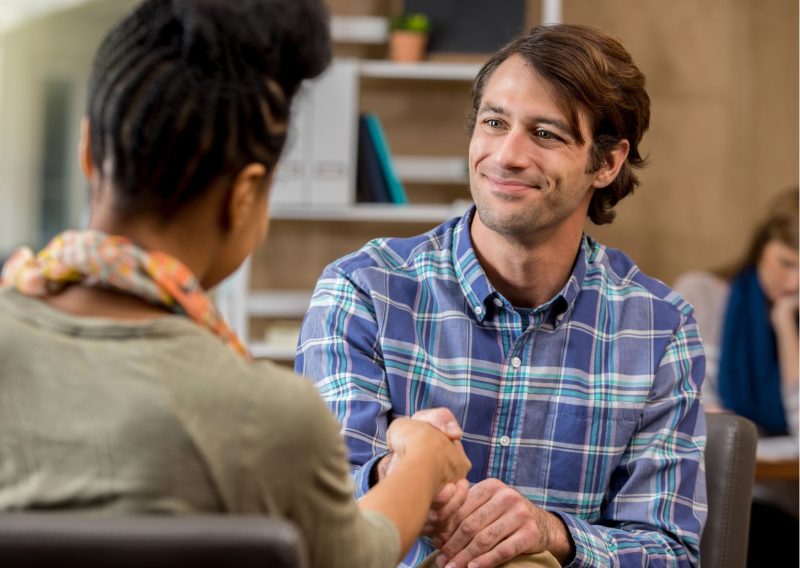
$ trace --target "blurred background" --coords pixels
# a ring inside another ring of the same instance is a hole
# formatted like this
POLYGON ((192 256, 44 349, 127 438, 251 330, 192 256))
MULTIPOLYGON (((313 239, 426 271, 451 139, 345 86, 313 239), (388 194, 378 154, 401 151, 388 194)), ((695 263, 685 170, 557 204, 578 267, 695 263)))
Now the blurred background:
MULTIPOLYGON (((752 228, 772 196, 798 181, 798 2, 794 0, 670 0, 562 0, 555 15, 565 22, 597 25, 619 35, 646 76, 652 103, 652 122, 643 146, 651 164, 641 174, 642 186, 617 207, 617 220, 611 225, 586 229, 604 243, 627 251, 646 272, 669 283, 686 269, 715 267, 734 261, 742 252, 752 228)), ((92 54, 106 30, 135 2, 128 0, 0 0, 0 260, 19 244, 42 245, 59 230, 85 223, 87 196, 77 159, 78 136, 92 54)), ((422 207, 456 203, 455 212, 470 196, 463 176, 412 176, 405 181, 410 206, 420 206, 419 212, 362 219, 355 215, 277 215, 269 243, 255 255, 244 285, 248 289, 309 292, 324 264, 375 236, 416 234, 434 225, 449 212, 422 207)), ((388 35, 370 32, 370 26, 408 10, 436 12, 426 60, 442 73, 460 65, 479 65, 494 48, 483 32, 496 18, 504 23, 495 39, 541 22, 555 5, 547 0, 509 0, 467 3, 441 0, 327 0, 342 25, 364 24, 337 34, 336 54, 363 62, 383 62, 388 56, 388 35)), ((356 106, 379 116, 393 155, 466 157, 465 117, 469 101, 470 77, 447 80, 417 71, 399 78, 385 68, 360 74, 356 106)), ((255 320, 283 317, 280 313, 253 309, 250 336, 261 336, 268 325, 255 320)))

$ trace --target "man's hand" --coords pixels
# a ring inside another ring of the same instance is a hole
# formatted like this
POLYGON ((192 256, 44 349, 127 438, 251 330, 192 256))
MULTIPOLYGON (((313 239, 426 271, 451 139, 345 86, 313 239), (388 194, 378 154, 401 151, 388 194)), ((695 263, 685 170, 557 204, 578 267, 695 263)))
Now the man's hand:
POLYGON ((463 506, 453 517, 453 529, 436 535, 433 544, 442 551, 436 561, 440 568, 492 568, 525 553, 551 552, 563 566, 574 557, 574 546, 565 525, 560 518, 537 507, 516 491, 497 479, 487 479, 477 484, 471 489, 463 506))
POLYGON ((435 498, 432 504, 425 523, 421 532, 422 535, 433 536, 444 533, 452 533, 455 529, 455 524, 456 518, 454 514, 463 506, 467 498, 469 489, 469 483, 465 478, 458 482, 449 484, 444 487, 435 498))

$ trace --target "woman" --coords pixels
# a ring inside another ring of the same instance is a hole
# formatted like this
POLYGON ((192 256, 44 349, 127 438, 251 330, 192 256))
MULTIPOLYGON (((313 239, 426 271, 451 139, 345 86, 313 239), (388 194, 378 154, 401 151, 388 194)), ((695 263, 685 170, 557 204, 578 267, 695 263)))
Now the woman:
POLYGON ((746 256, 734 269, 716 273, 694 272, 681 276, 673 288, 693 304, 706 351, 707 367, 703 393, 707 410, 727 409, 753 420, 764 436, 784 435, 797 432, 798 339, 798 193, 796 188, 778 196, 772 204, 768 215, 755 231, 746 256))
POLYGON ((421 420, 396 419, 386 434, 397 458, 391 474, 356 505, 338 425, 309 383, 268 362, 251 362, 244 347, 214 309, 205 292, 230 274, 264 238, 268 222, 268 191, 288 131, 291 102, 302 80, 322 73, 330 58, 326 14, 318 0, 147 0, 107 35, 94 62, 80 152, 82 166, 91 186, 90 230, 64 232, 35 257, 28 250, 17 253, 5 265, 0 301, 0 510, 73 509, 106 513, 165 513, 228 512, 276 515, 293 520, 304 534, 313 566, 388 566, 396 564, 419 533, 435 495, 462 489, 469 464, 459 444, 457 428, 448 437, 421 420))
MULTIPOLYGON (((729 410, 751 419, 760 430, 759 455, 774 454, 776 450, 797 454, 798 414, 798 188, 777 195, 766 217, 754 233, 746 256, 735 269, 718 273, 694 272, 686 274, 676 282, 674 289, 693 305, 706 352, 707 365, 703 393, 707 411, 729 410)), ((782 565, 797 565, 798 493, 797 483, 761 482, 754 487, 749 562, 751 566, 769 565, 772 558, 782 565)))

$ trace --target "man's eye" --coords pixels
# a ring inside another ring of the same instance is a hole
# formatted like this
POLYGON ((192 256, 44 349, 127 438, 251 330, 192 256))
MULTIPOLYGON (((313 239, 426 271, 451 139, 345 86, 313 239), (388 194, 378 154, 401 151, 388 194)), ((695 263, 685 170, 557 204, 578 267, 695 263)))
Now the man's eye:
POLYGON ((501 126, 501 122, 499 120, 495 119, 487 119, 485 122, 489 127, 494 128, 498 128, 501 126))
POLYGON ((555 136, 550 132, 546 130, 541 129, 537 129, 535 132, 535 136, 539 138, 544 140, 548 140, 555 139, 555 136))

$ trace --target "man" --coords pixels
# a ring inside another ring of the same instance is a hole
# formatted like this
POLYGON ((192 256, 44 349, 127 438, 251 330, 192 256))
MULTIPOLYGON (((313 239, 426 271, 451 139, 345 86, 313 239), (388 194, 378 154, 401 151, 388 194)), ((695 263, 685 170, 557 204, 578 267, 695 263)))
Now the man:
POLYGON ((301 333, 295 370, 312 377, 344 427, 359 496, 391 467, 392 456, 386 453, 385 431, 392 418, 435 406, 449 407, 464 430, 463 444, 473 466, 469 479, 474 485, 444 494, 429 515, 428 534, 404 560, 411 566, 439 547, 439 567, 492 567, 526 553, 550 553, 562 565, 587 566, 698 565, 700 535, 706 512, 705 479, 701 466, 705 431, 700 395, 705 360, 690 306, 661 283, 642 274, 628 257, 582 234, 587 215, 597 225, 613 220, 613 207, 639 183, 632 169, 644 164, 638 146, 649 124, 649 101, 643 77, 618 39, 591 27, 560 25, 535 28, 497 52, 484 66, 475 81, 470 122, 469 172, 475 209, 417 238, 377 240, 326 268, 319 281, 301 333))

